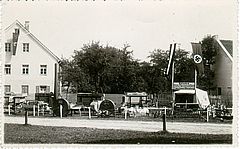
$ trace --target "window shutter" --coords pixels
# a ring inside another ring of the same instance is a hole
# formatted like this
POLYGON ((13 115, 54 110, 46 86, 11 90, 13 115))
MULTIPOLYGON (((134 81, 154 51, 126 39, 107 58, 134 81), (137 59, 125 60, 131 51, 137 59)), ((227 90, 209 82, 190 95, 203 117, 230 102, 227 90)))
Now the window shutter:
POLYGON ((46 91, 48 93, 50 93, 50 86, 47 86, 46 91))
POLYGON ((40 86, 36 86, 36 93, 39 93, 40 86))

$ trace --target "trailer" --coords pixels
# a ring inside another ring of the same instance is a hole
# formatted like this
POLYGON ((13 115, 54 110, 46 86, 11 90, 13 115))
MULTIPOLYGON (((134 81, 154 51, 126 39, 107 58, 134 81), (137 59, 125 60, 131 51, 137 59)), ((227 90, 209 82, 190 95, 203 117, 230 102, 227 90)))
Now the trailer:
POLYGON ((146 92, 126 92, 124 96, 123 94, 122 101, 122 106, 127 106, 128 108, 137 106, 142 107, 143 107, 144 104, 148 104, 146 103, 150 100, 148 100, 148 96, 146 92))
POLYGON ((105 94, 101 93, 78 93, 77 96, 77 101, 75 105, 73 104, 70 109, 71 111, 71 115, 76 112, 81 112, 81 110, 86 111, 84 110, 89 110, 94 114, 98 116, 105 117, 110 116, 114 116, 115 112, 115 107, 116 107, 115 103, 111 100, 109 99, 105 99, 105 94))

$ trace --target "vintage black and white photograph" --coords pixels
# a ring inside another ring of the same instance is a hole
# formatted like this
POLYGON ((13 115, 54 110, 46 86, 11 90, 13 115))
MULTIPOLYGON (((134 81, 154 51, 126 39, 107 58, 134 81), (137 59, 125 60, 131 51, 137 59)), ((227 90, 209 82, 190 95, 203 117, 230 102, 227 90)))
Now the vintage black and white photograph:
POLYGON ((1 4, 1 24, 2 28, 1 51, 1 72, 2 134, 2 146, 47 145, 80 145, 128 145, 139 146, 154 145, 158 147, 166 145, 197 145, 229 147, 235 146, 237 142, 236 111, 238 101, 237 90, 238 78, 237 59, 237 16, 238 0, 210 0, 206 1, 194 0, 60 0, 3 0, 1 4))

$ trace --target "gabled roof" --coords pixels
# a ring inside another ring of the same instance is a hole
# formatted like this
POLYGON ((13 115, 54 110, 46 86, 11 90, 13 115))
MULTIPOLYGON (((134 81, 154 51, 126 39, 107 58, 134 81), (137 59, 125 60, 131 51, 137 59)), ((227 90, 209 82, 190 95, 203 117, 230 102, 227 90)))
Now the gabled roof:
POLYGON ((60 62, 60 59, 51 51, 49 50, 51 49, 49 49, 41 42, 28 30, 23 26, 25 25, 23 25, 17 20, 14 22, 9 26, 5 29, 5 31, 9 30, 11 28, 16 24, 23 29, 26 33, 28 35, 34 40, 35 40, 37 44, 38 44, 51 56, 58 62, 60 62))
POLYGON ((233 42, 230 40, 220 40, 220 41, 226 49, 231 56, 233 56, 233 42))
POLYGON ((221 48, 229 58, 232 62, 233 60, 233 56, 232 55, 233 47, 232 49, 233 44, 231 40, 220 40, 216 37, 213 39, 215 39, 221 48))

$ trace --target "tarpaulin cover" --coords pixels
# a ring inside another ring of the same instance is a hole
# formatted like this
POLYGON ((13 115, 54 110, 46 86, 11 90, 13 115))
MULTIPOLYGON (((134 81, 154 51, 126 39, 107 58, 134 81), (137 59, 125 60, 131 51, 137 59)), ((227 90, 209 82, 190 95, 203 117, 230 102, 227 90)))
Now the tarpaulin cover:
POLYGON ((210 104, 209 98, 208 97, 208 93, 206 91, 196 88, 196 94, 197 102, 198 102, 200 107, 204 109, 208 107, 207 106, 211 105, 210 104))

